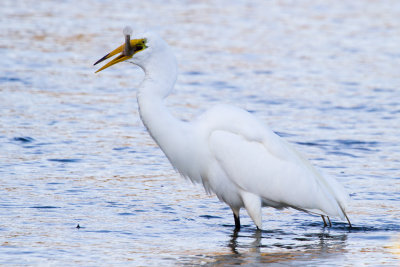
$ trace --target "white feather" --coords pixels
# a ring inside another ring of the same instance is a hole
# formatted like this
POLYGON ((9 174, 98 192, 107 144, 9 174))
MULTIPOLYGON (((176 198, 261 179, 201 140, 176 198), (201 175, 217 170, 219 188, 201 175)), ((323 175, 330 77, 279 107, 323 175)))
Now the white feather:
POLYGON ((325 177, 290 145, 252 115, 241 109, 221 104, 211 109, 192 122, 184 122, 173 117, 165 106, 163 100, 170 92, 174 86, 177 74, 177 66, 175 58, 168 45, 155 34, 145 34, 147 49, 137 53, 130 61, 144 69, 145 78, 139 89, 138 100, 141 118, 151 135, 166 155, 174 168, 194 182, 202 183, 207 192, 214 192, 219 199, 227 203, 232 209, 235 215, 238 216, 240 208, 244 207, 259 228, 261 228, 261 206, 280 208, 290 207, 308 212, 344 218, 348 196, 343 187, 335 179, 325 177))

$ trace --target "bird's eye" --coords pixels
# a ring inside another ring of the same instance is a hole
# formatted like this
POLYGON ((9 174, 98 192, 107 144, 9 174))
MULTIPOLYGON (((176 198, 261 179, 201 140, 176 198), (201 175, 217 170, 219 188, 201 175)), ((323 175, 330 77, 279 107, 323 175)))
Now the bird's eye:
POLYGON ((148 47, 146 45, 146 40, 144 39, 142 40, 136 44, 136 51, 142 50, 148 47))

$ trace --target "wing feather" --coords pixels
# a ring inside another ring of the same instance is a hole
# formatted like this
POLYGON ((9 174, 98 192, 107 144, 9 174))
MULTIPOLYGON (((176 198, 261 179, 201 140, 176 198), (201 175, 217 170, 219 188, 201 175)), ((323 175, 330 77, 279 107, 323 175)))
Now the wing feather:
POLYGON ((209 141, 210 151, 230 179, 243 190, 259 195, 265 204, 278 207, 292 207, 311 212, 344 218, 345 205, 347 194, 336 180, 324 177, 303 157, 296 151, 289 144, 251 116, 239 113, 231 119, 236 121, 236 126, 231 128, 214 129, 209 135, 209 141), (237 125, 240 120, 240 126, 237 125))

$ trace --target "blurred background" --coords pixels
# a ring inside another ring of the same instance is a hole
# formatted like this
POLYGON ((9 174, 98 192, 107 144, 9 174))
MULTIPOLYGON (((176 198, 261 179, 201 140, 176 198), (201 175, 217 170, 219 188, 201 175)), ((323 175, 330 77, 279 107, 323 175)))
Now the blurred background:
POLYGON ((290 265, 308 264, 313 265, 398 265, 400 257, 400 164, 399 131, 400 119, 400 2, 394 0, 316 1, 143 1, 75 0, 43 1, 2 0, 0 13, 0 264, 27 265, 103 265, 126 264, 142 266, 237 264, 248 265, 271 263, 290 265), (173 48, 179 63, 179 77, 173 94, 167 100, 170 109, 178 117, 188 121, 216 103, 230 103, 248 110, 289 141, 318 167, 344 184, 352 198, 348 212, 354 228, 348 229, 345 223, 333 219, 333 228, 323 228, 321 218, 291 210, 277 211, 267 208, 263 209, 264 231, 257 232, 250 218, 243 212, 243 229, 235 234, 231 210, 213 196, 207 196, 202 187, 186 181, 177 174, 147 133, 137 113, 136 89, 143 77, 141 70, 129 64, 119 64, 96 75, 93 63, 124 42, 122 28, 129 24, 136 35, 147 30, 157 31, 173 48))

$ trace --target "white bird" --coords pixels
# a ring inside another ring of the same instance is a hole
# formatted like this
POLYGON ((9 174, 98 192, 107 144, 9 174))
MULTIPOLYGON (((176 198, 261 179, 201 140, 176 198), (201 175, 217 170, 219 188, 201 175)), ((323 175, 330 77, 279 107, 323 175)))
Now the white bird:
POLYGON ((321 215, 326 227, 325 216, 339 217, 351 224, 346 214, 346 203, 349 197, 345 190, 335 179, 324 176, 290 145, 259 120, 245 110, 227 105, 219 105, 207 111, 190 123, 177 119, 169 112, 163 101, 173 89, 177 76, 177 65, 175 57, 167 43, 156 34, 147 33, 134 40, 130 40, 131 28, 124 28, 125 43, 99 60, 96 64, 115 55, 121 54, 95 72, 98 72, 124 60, 136 65, 143 69, 145 76, 138 90, 137 97, 140 116, 149 133, 165 154, 174 168, 182 175, 194 182, 203 184, 206 192, 213 193, 232 209, 235 221, 235 230, 240 228, 239 210, 244 207, 258 229, 262 229, 262 207, 267 206, 280 209, 289 207, 306 212, 321 215))

